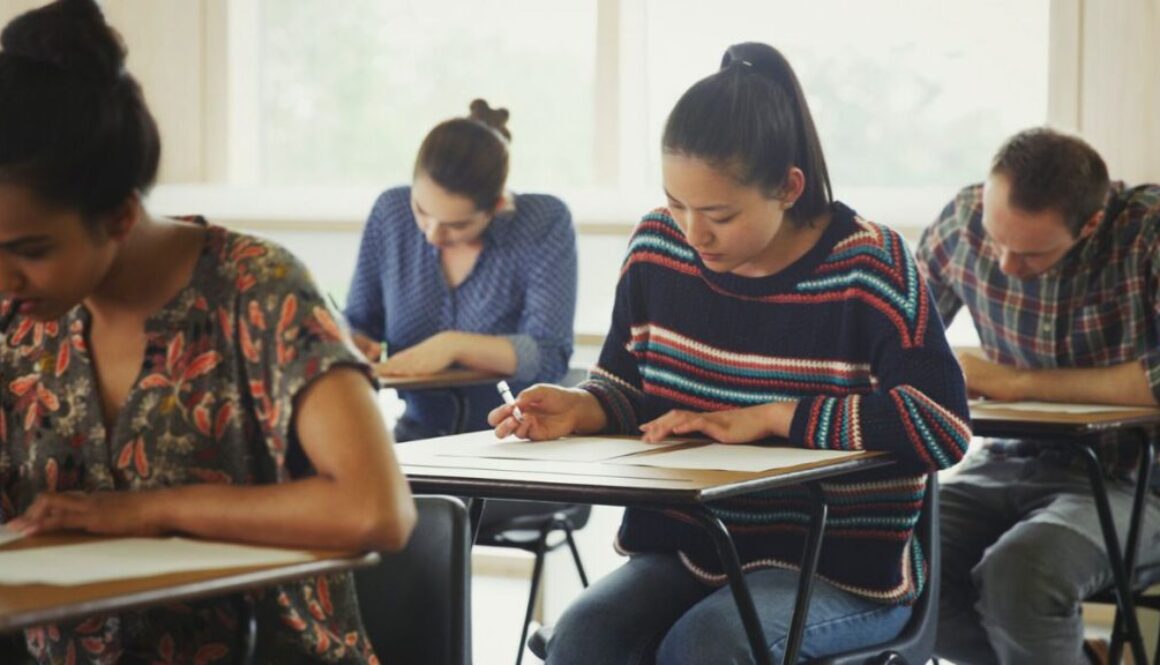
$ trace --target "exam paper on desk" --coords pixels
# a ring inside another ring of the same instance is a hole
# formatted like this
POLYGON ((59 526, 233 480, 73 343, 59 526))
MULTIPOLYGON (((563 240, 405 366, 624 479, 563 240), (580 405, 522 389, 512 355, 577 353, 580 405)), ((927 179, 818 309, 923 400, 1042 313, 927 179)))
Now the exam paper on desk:
POLYGON ((66 586, 183 572, 267 565, 285 565, 315 560, 310 554, 300 551, 232 544, 198 541, 182 538, 120 538, 89 543, 0 551, 0 585, 43 584, 66 586))
POLYGON ((628 465, 642 465, 669 468, 757 472, 780 468, 788 468, 814 463, 832 461, 860 455, 862 451, 836 451, 770 446, 726 444, 708 444, 702 446, 615 459, 608 463, 628 465))
MULTIPOLYGON (((627 455, 658 450, 688 442, 688 440, 672 440, 656 443, 647 443, 635 438, 587 437, 567 437, 555 440, 534 442, 511 437, 497 441, 491 430, 449 437, 442 441, 430 452, 441 457, 475 457, 548 461, 603 462, 627 455)), ((410 444, 404 444, 400 448, 404 454, 410 444)))
POLYGON ((1102 413, 1123 411, 1141 408, 1132 406, 1118 405, 1089 404, 1030 401, 1009 402, 986 400, 972 400, 969 406, 980 408, 991 408, 1017 411, 1074 414, 1102 413))
POLYGON ((1 545, 18 540, 24 537, 23 533, 16 531, 10 529, 4 525, 0 524, 0 545, 1 545))

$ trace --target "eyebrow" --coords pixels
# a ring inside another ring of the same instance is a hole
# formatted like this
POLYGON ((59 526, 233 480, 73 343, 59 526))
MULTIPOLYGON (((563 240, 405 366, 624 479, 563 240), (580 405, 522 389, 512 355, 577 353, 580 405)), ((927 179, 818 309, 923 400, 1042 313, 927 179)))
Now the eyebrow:
POLYGON ((11 251, 16 250, 52 241, 51 237, 47 235, 38 235, 34 236, 26 236, 9 241, 0 243, 0 250, 11 251))
MULTIPOLYGON (((725 204, 713 204, 711 205, 703 206, 692 208, 695 210, 703 212, 720 211, 731 210, 732 206, 725 204)), ((670 193, 664 188, 664 193, 668 199, 679 203, 679 200, 670 193)))
MULTIPOLYGON (((442 220, 436 220, 439 224, 455 226, 463 226, 468 225, 474 220, 468 219, 463 220, 448 221, 442 220)), ((415 205, 420 213, 426 215, 428 214, 420 204, 416 201, 415 205)))

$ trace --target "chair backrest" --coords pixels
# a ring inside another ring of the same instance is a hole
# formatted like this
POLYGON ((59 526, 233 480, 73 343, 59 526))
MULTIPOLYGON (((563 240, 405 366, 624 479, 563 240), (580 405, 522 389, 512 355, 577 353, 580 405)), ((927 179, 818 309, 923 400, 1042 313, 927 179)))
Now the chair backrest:
POLYGON ((906 663, 925 663, 933 657, 938 620, 940 565, 941 552, 939 526, 939 503, 937 474, 931 473, 928 478, 926 499, 916 529, 927 567, 927 577, 924 591, 914 604, 910 619, 899 635, 891 641, 810 661, 812 665, 869 665, 873 663, 890 662, 889 655, 896 654, 906 663))
POLYGON ((356 570, 354 574, 362 619, 380 661, 394 665, 469 665, 471 661, 470 616, 470 538, 467 514, 463 503, 456 498, 440 496, 416 496, 418 512, 417 525, 405 549, 393 554, 384 553, 378 566, 356 570))

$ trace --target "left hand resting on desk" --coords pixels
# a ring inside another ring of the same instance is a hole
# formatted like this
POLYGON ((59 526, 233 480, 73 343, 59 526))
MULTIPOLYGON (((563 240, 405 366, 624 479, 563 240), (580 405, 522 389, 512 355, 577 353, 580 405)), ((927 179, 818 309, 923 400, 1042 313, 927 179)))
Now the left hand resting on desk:
POLYGON ((376 373, 381 376, 396 375, 421 375, 432 374, 448 368, 455 362, 456 350, 453 337, 445 333, 439 333, 406 350, 390 356, 386 361, 375 366, 376 373))
POLYGON ((968 391, 971 397, 985 397, 991 399, 1005 401, 1016 401, 1027 398, 1021 390, 1021 371, 1017 368, 992 362, 973 353, 959 352, 958 358, 964 374, 968 391))
POLYGON ((79 492, 47 493, 39 494, 25 513, 9 522, 8 526, 27 535, 64 530, 78 530, 96 534, 150 536, 162 533, 158 520, 152 518, 151 507, 158 505, 158 497, 142 492, 101 492, 89 494, 79 492))
POLYGON ((672 410, 657 419, 641 425, 642 439, 647 442, 659 442, 673 435, 683 435, 699 432, 720 443, 746 443, 773 436, 787 436, 796 402, 777 402, 749 407, 712 412, 696 412, 681 410, 672 410))

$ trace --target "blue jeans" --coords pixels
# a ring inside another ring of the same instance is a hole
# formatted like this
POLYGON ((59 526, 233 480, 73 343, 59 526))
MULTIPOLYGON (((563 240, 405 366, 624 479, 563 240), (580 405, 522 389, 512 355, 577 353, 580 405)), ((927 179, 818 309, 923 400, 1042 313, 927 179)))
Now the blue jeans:
MULTIPOLYGON (((697 664, 750 664, 754 660, 730 589, 708 587, 692 576, 675 555, 646 554, 633 556, 626 564, 594 584, 569 606, 557 624, 548 647, 548 665, 599 663, 603 665, 638 664, 686 665, 697 664)), ((912 613, 909 606, 887 606, 854 596, 818 578, 815 583, 800 658, 805 660, 890 640, 900 633, 912 613)), ((753 596, 774 663, 781 663, 799 579, 797 571, 769 569, 747 573, 746 579, 753 596)))

